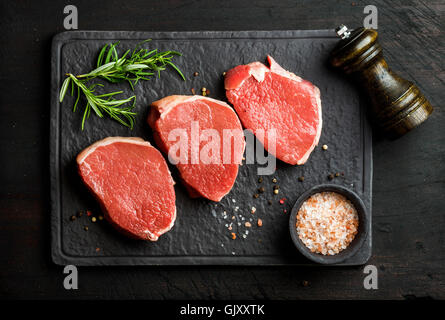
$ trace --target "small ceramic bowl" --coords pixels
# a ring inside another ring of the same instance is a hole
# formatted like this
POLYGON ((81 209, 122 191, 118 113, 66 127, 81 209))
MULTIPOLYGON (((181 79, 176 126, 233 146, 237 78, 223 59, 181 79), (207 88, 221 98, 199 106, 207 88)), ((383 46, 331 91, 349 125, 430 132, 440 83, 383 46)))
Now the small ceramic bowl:
POLYGON ((293 242, 299 251, 307 258, 317 263, 324 264, 336 264, 344 261, 356 254, 361 247, 367 235, 368 216, 366 207, 361 199, 356 193, 342 186, 331 184, 323 184, 314 187, 302 194, 297 200, 290 215, 289 225, 290 229, 290 234, 293 242), (303 203, 311 196, 320 192, 335 192, 344 196, 353 204, 357 211, 359 220, 358 232, 352 242, 348 246, 347 248, 334 255, 324 255, 311 252, 299 238, 296 226, 298 212, 303 203))

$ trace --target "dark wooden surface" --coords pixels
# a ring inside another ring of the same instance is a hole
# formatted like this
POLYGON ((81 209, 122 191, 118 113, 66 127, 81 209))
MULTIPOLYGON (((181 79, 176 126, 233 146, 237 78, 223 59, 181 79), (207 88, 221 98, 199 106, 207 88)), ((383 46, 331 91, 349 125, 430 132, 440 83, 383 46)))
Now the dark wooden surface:
MULTIPOLYGON (((397 141, 387 141, 376 135, 374 142, 373 223, 373 255, 369 262, 379 269, 379 289, 368 291, 363 288, 363 267, 337 268, 242 267, 115 267, 79 268, 79 291, 64 291, 62 268, 51 263, 49 241, 49 184, 48 171, 49 87, 49 57, 51 36, 63 30, 63 1, 4 1, 0 2, 0 152, 1 156, 0 171, 0 297, 5 298, 137 298, 160 299, 257 298, 278 299, 343 298, 371 299, 376 298, 408 299, 429 297, 445 299, 445 116, 444 111, 445 89, 444 1, 372 1, 379 11, 379 33, 385 56, 390 66, 402 76, 415 81, 436 108, 433 115, 424 125, 397 141), (309 286, 302 286, 303 279, 309 281, 309 286)), ((79 9, 79 29, 102 30, 267 30, 290 29, 330 29, 343 22, 351 27, 361 25, 364 17, 363 10, 368 1, 106 1, 71 1, 79 9)))

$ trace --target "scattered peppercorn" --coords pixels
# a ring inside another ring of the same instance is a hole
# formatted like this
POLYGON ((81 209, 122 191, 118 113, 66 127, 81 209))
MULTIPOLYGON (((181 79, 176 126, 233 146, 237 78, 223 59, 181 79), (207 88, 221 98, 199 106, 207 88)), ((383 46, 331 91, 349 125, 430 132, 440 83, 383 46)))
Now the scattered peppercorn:
POLYGON ((304 176, 300 176, 298 179, 298 181, 303 182, 304 182, 304 176))
POLYGON ((88 231, 88 226, 85 226, 84 229, 86 231, 88 231))
POLYGON ((333 174, 329 174, 328 177, 329 180, 333 180, 334 179, 334 175, 333 174))
POLYGON ((265 189, 266 188, 262 187, 258 189, 259 194, 260 193, 264 193, 265 191, 265 189))
POLYGON ((253 196, 254 198, 258 198, 259 196, 259 194, 254 194, 253 196))
POLYGON ((72 221, 76 220, 76 216, 74 215, 73 214, 70 218, 71 222, 72 221))
POLYGON ((198 72, 194 72, 194 74, 193 74, 195 77, 199 75, 199 73, 198 72))
POLYGON ((263 182, 263 178, 261 176, 258 180, 259 183, 262 183, 263 182))

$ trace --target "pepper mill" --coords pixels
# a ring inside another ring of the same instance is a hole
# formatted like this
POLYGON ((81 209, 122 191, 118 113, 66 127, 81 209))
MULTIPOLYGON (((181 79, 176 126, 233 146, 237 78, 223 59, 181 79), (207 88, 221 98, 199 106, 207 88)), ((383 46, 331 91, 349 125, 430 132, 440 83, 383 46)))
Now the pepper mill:
POLYGON ((362 27, 351 31, 346 26, 342 25, 336 29, 337 35, 342 39, 331 53, 330 60, 331 65, 342 70, 358 82, 367 94, 370 100, 371 116, 378 126, 383 129, 386 136, 392 139, 398 138, 417 126, 427 119, 434 109, 415 84, 402 78, 390 70, 382 54, 382 48, 377 40, 378 34, 375 30, 362 27))

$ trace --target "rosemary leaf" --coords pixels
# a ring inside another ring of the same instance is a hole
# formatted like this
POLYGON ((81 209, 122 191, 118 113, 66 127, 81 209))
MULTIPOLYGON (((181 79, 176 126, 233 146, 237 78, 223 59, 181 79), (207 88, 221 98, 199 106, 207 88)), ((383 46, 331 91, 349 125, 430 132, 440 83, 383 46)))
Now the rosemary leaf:
POLYGON ((68 88, 68 86, 70 82, 70 78, 69 77, 65 79, 62 85, 59 96, 59 101, 62 102, 66 93, 66 92, 68 88))

